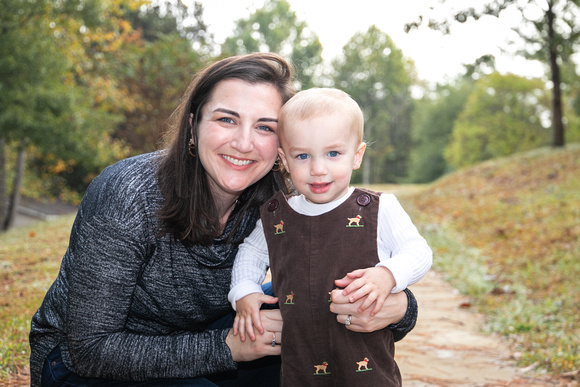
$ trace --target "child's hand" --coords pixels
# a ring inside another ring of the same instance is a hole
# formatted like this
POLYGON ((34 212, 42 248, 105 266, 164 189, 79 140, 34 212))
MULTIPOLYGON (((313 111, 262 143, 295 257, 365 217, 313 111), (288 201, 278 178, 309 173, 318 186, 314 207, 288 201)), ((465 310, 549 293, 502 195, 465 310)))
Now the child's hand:
POLYGON ((254 332, 254 327, 258 330, 261 335, 265 332, 261 322, 259 314, 260 307, 263 303, 274 304, 278 301, 278 298, 258 293, 252 293, 236 301, 236 308, 237 312, 233 326, 233 334, 237 335, 239 331, 241 341, 246 341, 246 331, 252 341, 257 340, 254 332))
POLYGON ((349 300, 352 303, 368 295, 357 311, 362 312, 371 306, 376 300, 376 304, 371 312, 372 317, 381 310, 386 299, 390 294, 396 283, 390 270, 384 267, 372 267, 374 268, 360 269, 349 273, 343 278, 334 282, 338 287, 344 287, 342 293, 347 297, 350 293, 349 300))

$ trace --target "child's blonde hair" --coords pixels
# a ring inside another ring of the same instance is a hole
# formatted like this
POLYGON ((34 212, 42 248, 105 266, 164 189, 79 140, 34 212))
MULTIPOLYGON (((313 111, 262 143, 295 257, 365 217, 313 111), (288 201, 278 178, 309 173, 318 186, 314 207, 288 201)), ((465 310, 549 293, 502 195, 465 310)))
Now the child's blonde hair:
POLYGON ((363 141, 364 121, 363 114, 359 106, 354 99, 344 92, 338 89, 332 88, 313 88, 299 92, 283 105, 278 120, 278 134, 280 138, 283 134, 285 124, 294 120, 304 120, 316 116, 324 114, 341 114, 345 116, 345 125, 349 127, 354 135, 357 137, 359 143, 363 141))

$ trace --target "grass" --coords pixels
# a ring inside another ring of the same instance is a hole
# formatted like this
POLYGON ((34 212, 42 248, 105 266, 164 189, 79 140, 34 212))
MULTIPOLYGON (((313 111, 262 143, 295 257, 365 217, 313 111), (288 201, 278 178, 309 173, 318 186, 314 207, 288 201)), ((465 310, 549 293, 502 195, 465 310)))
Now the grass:
MULTIPOLYGON (((377 190, 394 192, 434 250, 434 269, 444 273, 446 279, 461 292, 471 296, 474 307, 487 316, 486 330, 503 334, 512 345, 512 352, 522 366, 534 365, 538 370, 556 375, 577 372, 580 368, 580 321, 577 317, 580 304, 580 174, 580 143, 562 150, 542 149, 484 163, 451 174, 428 186, 372 186, 377 190)), ((0 384, 7 384, 26 376, 29 354, 28 335, 31 318, 57 274, 61 259, 66 249, 73 216, 66 216, 50 222, 40 222, 0 235, 0 380, 0 384)))
POLYGON ((32 225, 16 228, 0 235, 0 320, 0 381, 14 380, 21 373, 27 374, 27 370, 30 351, 28 341, 31 317, 38 308, 45 294, 56 277, 58 272, 61 259, 67 247, 70 230, 74 217, 69 215, 50 222, 37 222, 32 225))
POLYGON ((510 340, 513 352, 522 366, 533 366, 555 375, 574 373, 580 371, 580 320, 577 315, 580 308, 580 190, 580 144, 573 144, 561 150, 546 148, 491 161, 453 173, 409 197, 403 196, 404 206, 410 208, 415 222, 423 226, 422 231, 435 251, 434 268, 443 272, 451 283, 465 294, 471 295, 478 310, 488 317, 487 330, 502 334, 510 340))

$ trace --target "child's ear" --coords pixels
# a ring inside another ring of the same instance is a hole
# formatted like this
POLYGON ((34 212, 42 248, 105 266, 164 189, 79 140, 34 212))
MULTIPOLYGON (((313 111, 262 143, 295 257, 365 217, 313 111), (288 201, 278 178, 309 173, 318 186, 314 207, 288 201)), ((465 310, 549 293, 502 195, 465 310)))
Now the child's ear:
POLYGON ((366 149, 366 144, 365 142, 361 142, 356 152, 354 159, 353 166, 353 170, 358 170, 363 160, 364 153, 366 149))
POLYGON ((278 148, 278 152, 284 166, 286 171, 289 173, 291 173, 286 157, 286 156, 282 148, 278 148))

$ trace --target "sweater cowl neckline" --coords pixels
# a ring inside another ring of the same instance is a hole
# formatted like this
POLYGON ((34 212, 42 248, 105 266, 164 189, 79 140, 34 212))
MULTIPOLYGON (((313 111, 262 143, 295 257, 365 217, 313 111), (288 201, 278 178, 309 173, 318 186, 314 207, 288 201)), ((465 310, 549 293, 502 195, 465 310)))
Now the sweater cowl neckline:
POLYGON ((207 246, 197 245, 186 247, 191 257, 204 266, 214 268, 224 268, 233 266, 234 261, 239 245, 244 239, 253 229, 259 216, 258 208, 253 208, 239 213, 229 219, 222 234, 218 237, 214 238, 212 245, 207 246), (231 237, 230 236, 234 226, 240 217, 242 217, 241 221, 231 237))

